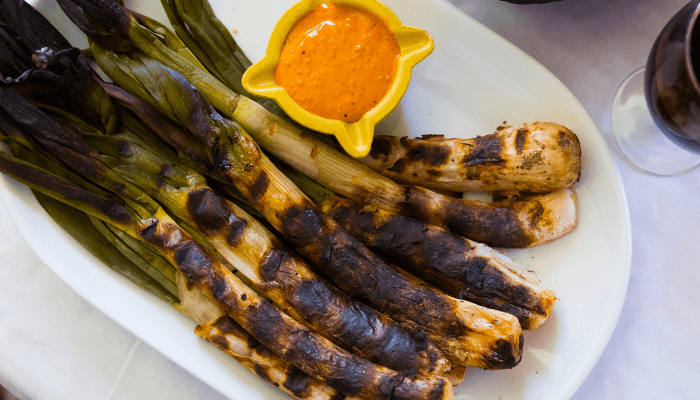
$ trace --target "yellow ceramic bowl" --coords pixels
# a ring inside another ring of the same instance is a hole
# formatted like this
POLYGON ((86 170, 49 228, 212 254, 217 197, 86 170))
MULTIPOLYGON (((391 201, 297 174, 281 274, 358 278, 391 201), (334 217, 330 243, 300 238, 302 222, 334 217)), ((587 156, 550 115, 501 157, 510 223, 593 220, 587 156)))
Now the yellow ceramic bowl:
POLYGON ((375 125, 396 107, 408 87, 412 68, 431 53, 434 47, 432 37, 424 30, 402 25, 399 19, 388 7, 376 0, 301 0, 286 12, 278 22, 272 33, 265 57, 260 61, 249 68, 243 76, 242 83, 245 89, 251 93, 263 97, 274 99, 291 118, 312 130, 335 135, 342 147, 353 157, 361 157, 368 154, 372 141, 375 125), (316 7, 324 3, 332 3, 348 5, 371 12, 384 20, 396 38, 400 47, 396 73, 393 83, 385 97, 359 120, 353 123, 320 117, 307 111, 294 102, 284 89, 275 83, 274 74, 287 35, 297 22, 316 7))

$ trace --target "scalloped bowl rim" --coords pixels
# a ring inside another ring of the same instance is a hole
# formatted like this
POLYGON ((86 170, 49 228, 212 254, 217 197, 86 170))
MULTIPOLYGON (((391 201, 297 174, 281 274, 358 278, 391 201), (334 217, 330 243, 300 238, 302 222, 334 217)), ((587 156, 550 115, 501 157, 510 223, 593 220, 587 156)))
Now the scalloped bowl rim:
POLYGON ((374 127, 396 107, 405 93, 410 82, 412 69, 433 51, 434 43, 430 34, 422 29, 404 25, 391 9, 377 0, 332 0, 333 3, 348 5, 359 8, 377 15, 384 20, 401 45, 401 52, 398 57, 396 74, 392 85, 387 93, 377 105, 365 113, 360 120, 350 123, 318 116, 299 106, 281 86, 277 85, 271 77, 279 61, 284 41, 290 31, 298 21, 321 4, 329 2, 322 0, 301 0, 285 12, 275 26, 269 40, 265 55, 261 60, 250 67, 243 76, 242 83, 246 90, 255 95, 275 100, 280 106, 293 120, 310 129, 323 133, 335 135, 344 150, 353 157, 362 157, 369 153, 374 133, 374 127), (419 43, 411 46, 402 45, 401 37, 410 35, 416 36, 412 43, 419 43))

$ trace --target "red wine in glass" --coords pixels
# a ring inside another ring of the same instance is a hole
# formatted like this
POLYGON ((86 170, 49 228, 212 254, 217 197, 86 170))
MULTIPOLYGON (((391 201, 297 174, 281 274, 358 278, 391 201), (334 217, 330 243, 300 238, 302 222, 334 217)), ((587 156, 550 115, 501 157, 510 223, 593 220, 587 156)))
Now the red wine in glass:
POLYGON ((661 131, 679 146, 689 151, 700 154, 700 90, 697 79, 700 68, 700 24, 696 24, 698 3, 694 1, 690 3, 669 22, 655 42, 647 62, 645 74, 645 93, 650 111, 661 131))
POLYGON ((652 47, 645 68, 641 68, 631 74, 622 84, 613 100, 610 117, 615 140, 623 154, 636 166, 648 172, 659 175, 674 175, 692 170, 700 164, 700 85, 697 80, 700 75, 700 25, 697 21, 700 13, 700 0, 693 0, 675 14, 662 30, 652 47))

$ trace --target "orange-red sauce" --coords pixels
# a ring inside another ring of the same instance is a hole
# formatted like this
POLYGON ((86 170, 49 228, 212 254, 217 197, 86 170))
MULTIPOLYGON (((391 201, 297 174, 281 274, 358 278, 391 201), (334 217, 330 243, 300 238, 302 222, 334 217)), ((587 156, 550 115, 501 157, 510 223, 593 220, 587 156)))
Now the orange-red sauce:
POLYGON ((318 6, 298 22, 287 36, 274 77, 276 83, 284 88, 294 101, 307 111, 325 118, 353 122, 358 120, 368 111, 378 104, 388 91, 394 79, 400 49, 397 41, 385 22, 376 15, 354 7, 332 3, 326 3, 318 6))

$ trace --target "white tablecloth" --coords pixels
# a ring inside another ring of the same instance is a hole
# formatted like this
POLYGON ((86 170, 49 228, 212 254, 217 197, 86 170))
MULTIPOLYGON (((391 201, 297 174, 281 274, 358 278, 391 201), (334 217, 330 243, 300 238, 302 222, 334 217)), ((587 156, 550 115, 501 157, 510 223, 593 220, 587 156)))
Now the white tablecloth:
MULTIPOLYGON (((603 355, 574 398, 579 399, 673 399, 700 398, 700 319, 696 319, 700 305, 700 169, 681 176, 667 178, 655 177, 639 172, 621 160, 614 145, 610 142, 622 177, 630 208, 633 242, 632 270, 627 297, 620 320, 603 355)), ((0 383, 22 398, 43 399, 212 399, 225 398, 133 336, 85 301, 44 265, 22 239, 0 202, 0 383)), ((644 63, 655 37, 669 18, 685 4, 686 0, 568 0, 546 5, 512 5, 493 0, 451 0, 455 5, 528 53, 551 71, 573 92, 607 136, 606 105, 617 85, 633 70, 644 63)))

